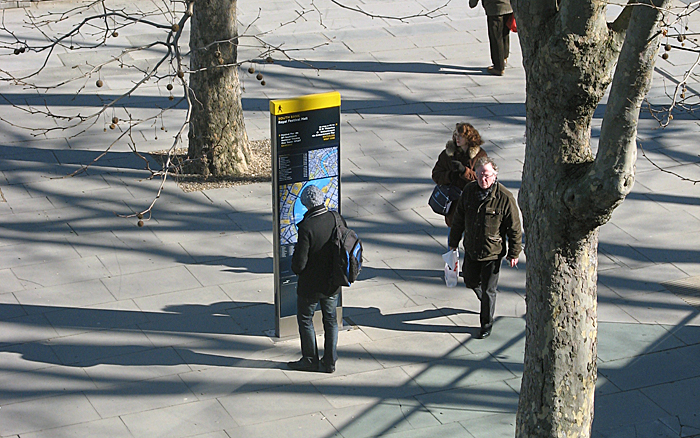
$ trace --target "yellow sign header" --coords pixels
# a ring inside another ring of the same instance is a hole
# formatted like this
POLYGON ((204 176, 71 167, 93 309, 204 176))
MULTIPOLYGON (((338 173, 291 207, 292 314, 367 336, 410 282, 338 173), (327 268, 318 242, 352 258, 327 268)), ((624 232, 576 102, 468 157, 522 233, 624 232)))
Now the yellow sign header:
POLYGON ((335 107, 340 106, 340 92, 323 93, 303 96, 291 99, 279 100, 270 100, 270 113, 275 116, 292 113, 335 107))

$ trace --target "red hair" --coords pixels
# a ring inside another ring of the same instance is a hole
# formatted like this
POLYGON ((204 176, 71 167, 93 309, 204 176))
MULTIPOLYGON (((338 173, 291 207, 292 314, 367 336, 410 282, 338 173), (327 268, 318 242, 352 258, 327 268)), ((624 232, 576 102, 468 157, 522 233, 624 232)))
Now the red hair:
POLYGON ((467 123, 457 123, 453 135, 453 140, 457 145, 456 137, 458 134, 463 136, 466 138, 468 147, 480 146, 484 143, 479 133, 471 124, 467 123))

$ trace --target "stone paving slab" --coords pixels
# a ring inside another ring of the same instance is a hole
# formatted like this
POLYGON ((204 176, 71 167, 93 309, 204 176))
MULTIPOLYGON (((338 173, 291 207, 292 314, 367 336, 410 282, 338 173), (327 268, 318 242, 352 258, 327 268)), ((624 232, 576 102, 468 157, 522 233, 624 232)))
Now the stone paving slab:
POLYGON ((0 432, 3 436, 17 435, 52 428, 90 422, 100 420, 99 415, 84 395, 80 393, 74 393, 60 398, 60 410, 56 410, 57 397, 51 397, 25 402, 10 404, 3 407, 1 415, 2 421, 2 428, 0 432))
POLYGON ((177 375, 172 376, 160 377, 132 384, 122 382, 118 387, 110 388, 105 392, 100 391, 95 394, 88 393, 87 397, 93 407, 102 418, 119 416, 187 403, 187 399, 194 396, 188 393, 187 387, 177 375), (168 394, 177 393, 183 395, 179 400, 173 400, 168 394))
POLYGON ((645 296, 637 300, 625 303, 618 304, 623 310, 632 316, 640 323, 656 323, 668 325, 675 324, 680 326, 685 325, 695 326, 700 319, 696 309, 694 309, 678 296, 671 294, 661 294, 655 299, 650 296, 645 296))
POLYGON ((442 423, 457 422, 471 422, 476 419, 496 413, 507 413, 514 414, 517 407, 518 394, 503 381, 499 381, 469 387, 449 389, 434 393, 417 396, 418 401, 442 423))
MULTIPOLYGON (((432 320, 432 324, 428 323, 424 332, 403 335, 377 340, 377 334, 369 335, 374 341, 365 345, 365 349, 383 366, 387 368, 405 363, 415 363, 434 360, 445 357, 458 357, 469 353, 468 349, 452 336, 448 328, 444 334, 440 329, 440 321, 451 322, 444 316, 432 320)), ((411 327, 416 331, 421 330, 422 325, 413 324, 408 327, 411 327)), ((456 327, 455 332, 463 332, 463 328, 456 327)), ((437 364, 431 363, 431 367, 437 364)))
POLYGON ((417 385, 405 371, 398 367, 393 367, 366 372, 333 377, 313 382, 315 387, 333 407, 339 408, 367 404, 372 404, 388 398, 409 398, 425 391, 417 385))
MULTIPOLYGON (((97 257, 108 269, 112 277, 104 280, 112 283, 121 276, 155 271, 164 268, 171 268, 177 265, 192 263, 195 259, 179 244, 160 244, 158 240, 152 247, 149 242, 138 242, 124 250, 116 250, 107 246, 98 252, 97 257)), ((144 231, 138 234, 147 238, 157 239, 148 231, 144 231)), ((169 289, 163 289, 163 293, 169 289)), ((154 287, 159 286, 154 283, 154 287)))
POLYGON ((226 410, 230 413, 236 422, 242 426, 268 422, 287 417, 295 417, 327 409, 331 406, 316 390, 312 384, 288 386, 280 389, 290 397, 281 398, 274 406, 270 404, 270 394, 264 391, 236 394, 220 398, 219 401, 226 410), (264 416, 256 415, 261 412, 266 412, 264 416))
POLYGON ((2 382, 3 386, 2 401, 2 406, 46 399, 48 397, 65 397, 83 391, 91 391, 95 389, 95 385, 90 379, 84 369, 75 367, 55 366, 32 367, 27 365, 33 363, 32 359, 38 357, 46 357, 46 352, 37 349, 29 350, 17 349, 7 349, 13 353, 22 354, 22 364, 18 361, 12 363, 19 365, 17 369, 3 377, 2 382), (37 381, 36 375, 43 375, 42 381, 37 381))
POLYGON ((98 436, 108 436, 112 438, 132 438, 133 436, 121 420, 117 417, 77 424, 63 427, 28 433, 23 433, 21 436, 35 438, 59 438, 75 436, 87 436, 91 435, 98 436))
POLYGON ((10 292, 19 291, 23 289, 23 286, 11 270, 7 269, 2 269, 0 272, 0 302, 16 302, 16 297, 10 294, 10 292))
POLYGON ((633 331, 627 324, 609 323, 599 323, 598 360, 605 362, 638 356, 641 352, 651 352, 677 349, 685 345, 680 339, 668 332, 666 326, 651 324, 635 324, 633 331), (650 339, 655 341, 650 347, 650 339))
POLYGON ((414 377, 413 378, 427 393, 439 389, 453 387, 466 387, 510 379, 516 376, 511 373, 486 352, 457 357, 452 357, 435 361, 428 364, 418 364, 406 365, 401 368, 414 377))
POLYGON ((465 422, 460 422, 466 430, 474 436, 498 436, 509 437, 515 435, 515 422, 512 415, 504 414, 498 414, 494 415, 490 415, 465 422))
POLYGON ((84 368, 86 373, 98 388, 110 391, 128 384, 142 382, 150 382, 156 379, 171 376, 180 376, 190 371, 190 367, 182 360, 178 350, 169 347, 165 347, 125 354, 116 358, 98 363, 84 368), (122 371, 124 366, 128 366, 131 371, 127 376, 122 371))
POLYGON ((322 413, 314 413, 310 414, 268 422, 250 426, 245 426, 238 428, 230 428, 226 429, 226 433, 231 437, 243 438, 253 436, 285 436, 291 438, 303 438, 309 435, 336 438, 341 436, 322 413))
POLYGON ((114 297, 100 280, 89 280, 84 282, 67 284, 35 289, 18 290, 13 294, 21 305, 23 310, 29 314, 36 312, 43 313, 60 308, 81 307, 110 302, 114 301, 114 297))
POLYGON ((195 289, 201 286, 201 284, 192 273, 183 266, 161 269, 156 273, 142 272, 126 275, 121 275, 115 278, 103 279, 103 283, 117 300, 123 300, 146 296, 150 296, 159 291, 177 291, 182 290, 195 289))
POLYGON ((697 354, 698 346, 693 346, 687 348, 662 351, 646 354, 641 358, 619 360, 607 362, 600 372, 604 375, 618 387, 626 391, 667 383, 690 379, 697 375, 698 365, 692 356, 697 354), (661 369, 662 363, 669 367, 669 371, 673 370, 673 372, 663 373, 648 373, 649 369, 661 369))
MULTIPOLYGON (((699 379, 697 378, 685 379, 666 384, 643 389, 642 392, 656 404, 663 407, 666 411, 675 415, 682 436, 696 436, 700 431, 700 415, 695 407, 691 404, 686 403, 686 400, 694 400, 696 396, 693 393, 700 383, 699 379)), ((672 419, 669 423, 674 426, 672 419)))
POLYGON ((420 404, 414 401, 397 399, 388 399, 374 405, 369 409, 365 406, 353 406, 323 411, 332 425, 345 437, 352 437, 359 438, 379 436, 387 436, 396 437, 411 436, 418 430, 422 431, 427 429, 434 432, 440 425, 439 421, 429 413, 424 410, 420 404))
POLYGON ((239 427, 236 422, 219 402, 215 400, 198 401, 194 399, 188 399, 183 403, 158 409, 149 410, 121 416, 120 417, 134 438, 161 437, 174 437, 181 438, 239 427))
POLYGON ((668 421, 668 414, 658 405, 652 402, 639 391, 631 391, 601 396, 597 397, 595 409, 597 416, 593 426, 594 436, 598 431, 602 437, 615 436, 630 436, 630 426, 636 431, 636 425, 640 425, 639 430, 647 429, 644 423, 649 423, 651 418, 657 418, 668 421), (608 414, 605 415, 599 415, 604 412, 608 414), (620 434, 621 432, 629 434, 628 435, 620 434))

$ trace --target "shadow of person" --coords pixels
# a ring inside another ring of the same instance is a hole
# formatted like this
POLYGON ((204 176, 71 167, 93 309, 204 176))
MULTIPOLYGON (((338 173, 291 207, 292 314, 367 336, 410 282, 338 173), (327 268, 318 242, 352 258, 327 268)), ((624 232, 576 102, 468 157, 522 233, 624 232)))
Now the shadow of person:
POLYGON ((383 314, 380 308, 372 307, 359 308, 355 307, 343 307, 345 319, 353 325, 364 326, 388 330, 433 333, 460 333, 474 336, 478 334, 479 328, 459 325, 448 317, 464 314, 479 315, 476 311, 453 308, 439 308, 425 309, 418 311, 401 312, 388 314, 383 314))
MULTIPOLYGON (((92 345, 68 343, 47 345, 43 343, 34 343, 30 349, 22 344, 3 348, 3 352, 11 352, 19 354, 24 360, 72 367, 87 368, 100 365, 137 366, 162 366, 195 365, 263 369, 281 369, 285 366, 286 362, 262 359, 256 359, 218 354, 205 353, 184 347, 173 347, 149 348, 142 345, 92 345)), ((223 345, 215 346, 216 350, 236 349, 236 343, 229 343, 225 347, 222 341, 218 341, 223 345)))

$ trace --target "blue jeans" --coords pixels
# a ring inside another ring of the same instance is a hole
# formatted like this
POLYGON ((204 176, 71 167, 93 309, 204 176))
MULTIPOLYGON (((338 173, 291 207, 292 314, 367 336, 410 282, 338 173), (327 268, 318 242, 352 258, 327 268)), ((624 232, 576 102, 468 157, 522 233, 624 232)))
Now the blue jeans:
POLYGON ((303 359, 314 363, 318 363, 318 350, 316 340, 316 335, 313 324, 313 317, 318 304, 320 304, 323 318, 324 336, 324 353, 322 363, 329 365, 334 365, 337 359, 337 353, 336 349, 338 336, 338 326, 336 309, 337 305, 338 294, 330 296, 321 295, 311 298, 297 296, 297 320, 299 329, 303 359))

